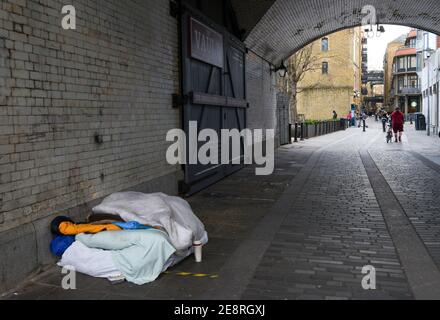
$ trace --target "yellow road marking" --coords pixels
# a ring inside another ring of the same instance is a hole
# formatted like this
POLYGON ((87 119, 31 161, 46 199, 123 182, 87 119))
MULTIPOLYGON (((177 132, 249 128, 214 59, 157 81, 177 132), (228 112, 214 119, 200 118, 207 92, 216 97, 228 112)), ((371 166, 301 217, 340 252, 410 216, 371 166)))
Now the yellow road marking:
POLYGON ((198 273, 182 272, 173 272, 167 271, 163 273, 169 275, 174 275, 186 277, 192 277, 203 278, 207 278, 214 279, 219 278, 219 275, 214 275, 202 273, 198 273))

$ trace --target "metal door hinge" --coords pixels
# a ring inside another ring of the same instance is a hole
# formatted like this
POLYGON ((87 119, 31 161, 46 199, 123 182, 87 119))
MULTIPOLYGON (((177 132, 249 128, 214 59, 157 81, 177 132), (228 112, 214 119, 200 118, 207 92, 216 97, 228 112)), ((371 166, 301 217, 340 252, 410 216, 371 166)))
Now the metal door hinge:
POLYGON ((189 99, 188 95, 182 95, 184 96, 177 94, 173 94, 172 97, 172 102, 173 108, 178 108, 182 107, 186 104, 188 103, 189 99))

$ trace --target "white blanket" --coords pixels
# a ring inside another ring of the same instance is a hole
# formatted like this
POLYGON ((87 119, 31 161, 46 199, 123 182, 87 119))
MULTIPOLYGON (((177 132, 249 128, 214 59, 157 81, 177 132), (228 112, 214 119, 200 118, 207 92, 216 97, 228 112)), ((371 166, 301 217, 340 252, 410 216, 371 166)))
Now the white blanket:
POLYGON ((178 197, 169 196, 162 193, 147 194, 136 192, 122 192, 113 194, 104 199, 102 203, 93 209, 93 213, 108 214, 116 214, 126 221, 136 221, 143 224, 155 226, 159 226, 165 229, 168 234, 171 243, 176 249, 185 251, 192 246, 193 241, 208 238, 203 223, 194 215, 189 204, 184 200, 178 197))
POLYGON ((58 265, 67 269, 68 270, 76 271, 93 277, 104 278, 117 277, 122 276, 122 272, 118 270, 113 260, 111 251, 102 250, 102 249, 89 248, 79 241, 75 241, 64 253, 58 265))

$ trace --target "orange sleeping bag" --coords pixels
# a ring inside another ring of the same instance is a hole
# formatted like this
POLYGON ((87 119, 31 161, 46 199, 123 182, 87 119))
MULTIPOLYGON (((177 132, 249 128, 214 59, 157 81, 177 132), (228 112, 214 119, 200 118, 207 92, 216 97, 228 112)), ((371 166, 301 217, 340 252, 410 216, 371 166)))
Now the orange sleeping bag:
POLYGON ((77 235, 83 233, 88 233, 95 234, 104 231, 118 231, 122 230, 121 228, 113 224, 100 225, 86 224, 75 224, 71 222, 62 222, 59 226, 59 232, 64 235, 69 236, 77 235))

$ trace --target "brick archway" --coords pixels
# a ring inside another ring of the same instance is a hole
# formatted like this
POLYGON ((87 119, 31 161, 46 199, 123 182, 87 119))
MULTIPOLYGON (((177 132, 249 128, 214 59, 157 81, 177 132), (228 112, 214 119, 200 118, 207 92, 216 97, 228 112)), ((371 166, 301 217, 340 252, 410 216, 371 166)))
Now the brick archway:
POLYGON ((248 48, 275 64, 286 58, 305 45, 324 35, 340 30, 361 25, 363 17, 362 8, 367 5, 375 6, 377 13, 377 21, 381 24, 389 24, 404 25, 440 34, 440 3, 436 0, 422 0, 418 1, 408 0, 322 0, 277 0, 273 1, 233 0, 233 5, 238 22, 245 35, 245 42, 248 48))

